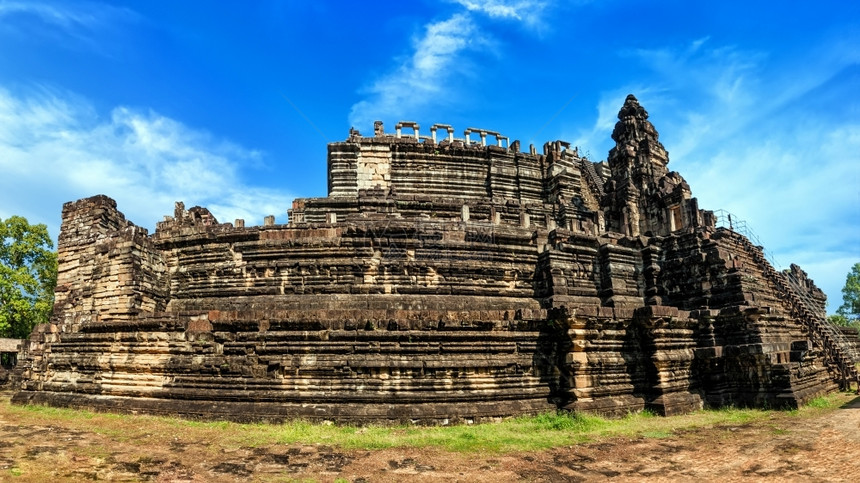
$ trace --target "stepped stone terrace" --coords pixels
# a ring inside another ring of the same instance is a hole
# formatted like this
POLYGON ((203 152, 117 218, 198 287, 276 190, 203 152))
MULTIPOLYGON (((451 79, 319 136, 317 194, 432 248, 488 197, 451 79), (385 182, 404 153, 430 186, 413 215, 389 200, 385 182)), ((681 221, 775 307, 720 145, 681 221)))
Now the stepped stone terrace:
POLYGON ((442 423, 480 420, 559 409, 618 415, 649 408, 665 415, 730 404, 794 407, 856 378, 848 349, 821 322, 825 296, 798 266, 788 273, 774 271, 758 247, 741 234, 716 226, 713 212, 700 209, 682 175, 668 170, 669 158, 646 111, 631 94, 620 109, 607 162, 594 163, 560 140, 524 150, 499 132, 469 128, 457 139, 451 126, 436 124, 422 137, 418 123, 400 122, 391 134, 378 122, 371 137, 351 129, 347 140, 328 145, 328 197, 294 200, 287 225, 277 225, 270 215, 261 226, 219 222, 206 208, 178 204, 152 234, 125 219, 112 199, 101 195, 64 204, 59 242, 59 272, 53 319, 33 332, 15 377, 15 402, 242 420, 311 419, 315 420, 442 423))

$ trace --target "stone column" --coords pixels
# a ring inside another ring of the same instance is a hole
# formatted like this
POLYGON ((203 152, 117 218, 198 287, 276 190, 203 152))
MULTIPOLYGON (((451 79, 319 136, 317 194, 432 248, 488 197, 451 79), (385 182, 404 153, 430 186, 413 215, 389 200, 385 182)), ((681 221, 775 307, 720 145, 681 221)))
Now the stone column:
POLYGON ((640 233, 639 224, 640 219, 638 209, 636 205, 631 204, 628 211, 630 228, 630 236, 639 236, 640 233))
POLYGON ((676 229, 674 213, 672 208, 667 208, 666 211, 666 215, 668 219, 669 223, 669 232, 671 233, 675 231, 676 229))
POLYGON ((631 235, 630 230, 630 226, 628 216, 628 211, 627 207, 621 209, 621 222, 620 224, 623 234, 628 236, 631 235))

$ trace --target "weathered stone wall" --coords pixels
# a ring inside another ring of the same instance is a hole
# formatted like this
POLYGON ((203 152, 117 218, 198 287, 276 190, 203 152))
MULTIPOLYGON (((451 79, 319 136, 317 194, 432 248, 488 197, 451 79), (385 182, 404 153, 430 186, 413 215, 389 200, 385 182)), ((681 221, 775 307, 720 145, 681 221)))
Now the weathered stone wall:
POLYGON ((128 320, 141 313, 149 313, 164 309, 166 301, 163 262, 159 253, 153 249, 147 230, 133 225, 117 210, 115 201, 102 195, 64 204, 62 226, 58 244, 59 267, 54 309, 56 322, 64 330, 73 331, 82 324, 98 320, 128 320))
POLYGON ((260 227, 236 229, 222 224, 214 229, 180 234, 174 231, 157 231, 151 241, 164 259, 170 296, 169 309, 184 309, 189 306, 221 309, 231 305, 237 297, 255 297, 258 308, 283 306, 289 296, 300 295, 351 294, 438 295, 434 304, 445 307, 448 295, 478 296, 498 299, 495 304, 506 298, 519 299, 512 308, 534 305, 532 279, 537 254, 532 241, 532 231, 514 227, 474 223, 438 223, 427 220, 421 223, 391 221, 384 224, 369 222, 302 227, 260 227))
POLYGON ((329 197, 356 196, 362 190, 380 189, 384 192, 394 191, 399 196, 424 195, 439 198, 475 199, 496 198, 527 203, 542 203, 554 192, 563 193, 570 199, 580 192, 580 165, 587 161, 576 154, 550 144, 546 146, 543 155, 524 153, 495 146, 466 145, 462 142, 442 143, 419 142, 413 138, 396 138, 392 136, 350 138, 347 142, 329 144, 329 197))
POLYGON ((658 292, 665 303, 692 310, 699 322, 697 365, 703 394, 708 404, 715 406, 733 404, 777 407, 796 406, 815 397, 836 389, 831 368, 823 361, 821 341, 814 341, 809 327, 795 320, 789 294, 768 278, 760 252, 758 261, 748 241, 743 236, 728 230, 721 229, 713 232, 707 230, 670 237, 664 245, 658 292))
POLYGON ((352 135, 348 141, 329 144, 329 198, 295 200, 291 213, 290 224, 329 222, 333 213, 338 221, 372 214, 387 214, 410 220, 429 215, 444 219, 465 219, 484 220, 498 224, 537 226, 551 229, 557 227, 597 232, 603 179, 591 162, 557 142, 544 145, 544 154, 523 153, 507 148, 444 141, 437 144, 387 135, 364 137, 352 135))
POLYGON ((542 356, 551 351, 556 340, 547 333, 546 311, 499 311, 283 310, 279 311, 186 313, 138 318, 135 322, 93 323, 51 345, 51 365, 33 373, 16 402, 46 402, 73 405, 248 420, 299 417, 315 419, 452 422, 551 409, 553 365, 542 356))

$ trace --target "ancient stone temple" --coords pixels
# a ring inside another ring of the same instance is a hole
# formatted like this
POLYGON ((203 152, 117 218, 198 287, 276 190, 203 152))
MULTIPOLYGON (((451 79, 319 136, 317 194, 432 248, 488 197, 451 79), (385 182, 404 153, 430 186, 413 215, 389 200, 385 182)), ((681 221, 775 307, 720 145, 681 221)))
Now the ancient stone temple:
POLYGON ((59 276, 53 321, 34 330, 18 376, 14 402, 243 420, 301 418, 343 421, 469 421, 563 408, 615 415, 650 408, 666 415, 726 404, 796 406, 857 377, 849 352, 822 321, 824 295, 802 271, 776 272, 756 246, 738 232, 716 226, 713 212, 701 210, 682 176, 668 170, 669 156, 637 98, 628 96, 619 114, 607 163, 593 163, 560 140, 524 151, 499 133, 471 127, 458 139, 452 126, 436 124, 425 137, 416 123, 400 122, 391 134, 378 122, 371 137, 352 129, 347 140, 328 145, 328 197, 295 200, 285 226, 268 216, 262 226, 220 222, 205 208, 181 205, 150 233, 126 220, 112 199, 101 195, 64 204, 59 242, 59 276))

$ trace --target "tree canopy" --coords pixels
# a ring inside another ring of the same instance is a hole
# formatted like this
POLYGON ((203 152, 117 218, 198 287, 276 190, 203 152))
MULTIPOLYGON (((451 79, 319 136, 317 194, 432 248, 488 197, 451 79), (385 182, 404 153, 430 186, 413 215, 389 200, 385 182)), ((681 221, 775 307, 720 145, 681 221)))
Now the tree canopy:
POLYGON ((844 316, 847 320, 855 320, 860 319, 860 262, 854 264, 851 270, 847 275, 845 285, 842 290, 843 298, 843 304, 837 310, 837 314, 844 316))
POLYGON ((843 304, 837 309, 835 314, 828 316, 828 320, 834 324, 846 326, 855 326, 860 328, 860 263, 855 263, 846 278, 846 283, 842 290, 843 298, 843 304))
POLYGON ((54 291, 57 277, 57 256, 53 249, 53 244, 44 224, 30 225, 24 217, 12 216, 4 220, 0 219, 0 337, 26 338, 36 324, 47 322, 52 312, 54 291))

